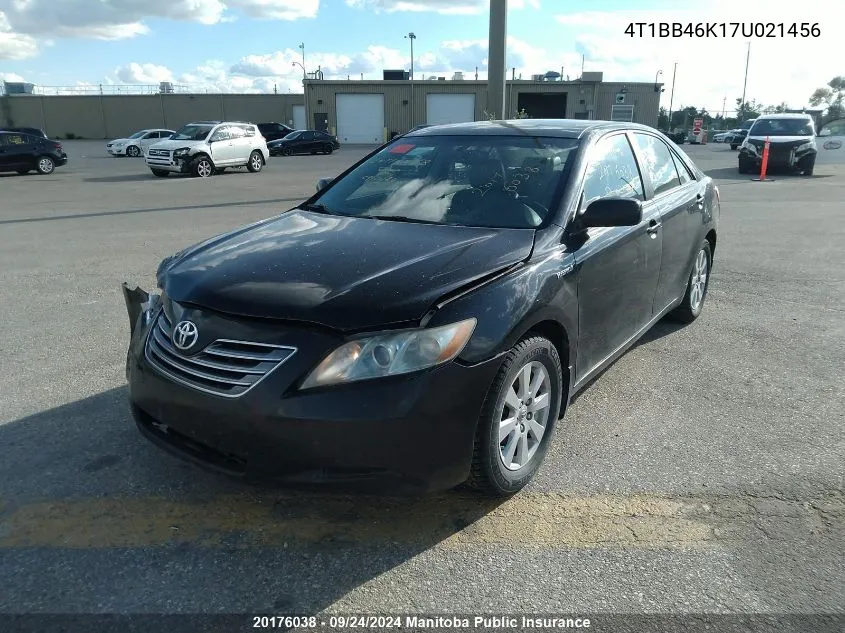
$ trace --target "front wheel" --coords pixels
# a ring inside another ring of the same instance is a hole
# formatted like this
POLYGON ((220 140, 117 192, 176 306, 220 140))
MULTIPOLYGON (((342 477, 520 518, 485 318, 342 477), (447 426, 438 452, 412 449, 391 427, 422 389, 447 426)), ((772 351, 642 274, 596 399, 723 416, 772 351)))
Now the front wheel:
POLYGON ((211 160, 205 156, 200 156, 193 161, 192 170, 191 170, 194 176, 202 178, 206 178, 210 177, 214 174, 215 168, 211 160))
POLYGON ((126 148, 126 155, 133 158, 137 157, 141 155, 141 153, 140 149, 136 146, 133 145, 126 148))
POLYGON ((261 153, 257 151, 253 151, 250 156, 247 167, 249 171, 255 173, 260 172, 264 165, 264 161, 261 153))
POLYGON ((812 160, 806 161, 802 168, 802 175, 807 176, 812 176, 814 171, 815 159, 814 157, 812 160))
POLYGON ((291 148, 287 147, 286 147, 282 149, 281 154, 284 156, 291 156, 292 154, 292 152, 291 148))
POLYGON ((739 145, 731 144, 731 150, 736 150, 738 146, 739 145))
POLYGON ((323 153, 327 155, 331 155, 333 151, 333 149, 332 145, 328 144, 326 145, 325 145, 323 149, 323 153))
POLYGON ((539 469, 548 448, 561 407, 563 376, 560 358, 554 345, 546 338, 535 336, 521 340, 509 353, 492 384, 484 404, 478 426, 470 475, 467 481, 468 486, 492 496, 507 496, 517 492, 529 483, 539 469))
POLYGON ((701 314, 709 285, 710 272, 712 268, 712 252, 709 242, 705 239, 697 254, 689 277, 686 291, 682 303, 670 314, 675 320, 685 323, 691 323, 701 314))

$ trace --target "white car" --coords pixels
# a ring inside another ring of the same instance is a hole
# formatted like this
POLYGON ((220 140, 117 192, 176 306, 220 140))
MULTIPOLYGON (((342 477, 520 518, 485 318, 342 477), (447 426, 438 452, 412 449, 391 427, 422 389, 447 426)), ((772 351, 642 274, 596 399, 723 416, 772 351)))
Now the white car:
POLYGON ((126 138, 118 138, 106 144, 107 151, 110 155, 136 157, 143 155, 149 146, 169 137, 174 134, 174 130, 160 129, 144 129, 126 138))
POLYGON ((845 165, 845 119, 838 119, 827 123, 820 128, 816 141, 817 147, 816 164, 823 165, 845 165))
POLYGON ((145 162, 155 176, 166 177, 172 173, 182 173, 204 178, 220 172, 229 167, 246 167, 251 172, 260 172, 269 158, 269 151, 265 140, 255 124, 239 122, 201 121, 186 124, 170 138, 150 146, 145 155, 145 162))

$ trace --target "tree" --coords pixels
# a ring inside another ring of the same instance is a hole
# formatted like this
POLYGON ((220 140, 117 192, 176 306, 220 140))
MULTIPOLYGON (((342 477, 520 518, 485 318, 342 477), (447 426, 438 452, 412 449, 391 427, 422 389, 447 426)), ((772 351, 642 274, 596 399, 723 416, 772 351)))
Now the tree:
POLYGON ((742 98, 737 98, 736 101, 738 117, 738 120, 744 120, 758 117, 763 112, 765 107, 754 99, 748 100, 744 103, 742 102, 742 98))
POLYGON ((768 106, 761 111, 765 114, 782 113, 788 112, 786 111, 790 108, 786 102, 782 102, 776 106, 768 106))
POLYGON ((662 106, 659 108, 658 119, 658 123, 657 128, 661 130, 668 130, 669 126, 668 112, 666 108, 662 106))
POLYGON ((826 106, 827 110, 826 120, 829 121, 845 117, 845 76, 836 76, 827 85, 814 91, 809 100, 810 105, 816 107, 822 105, 826 106))

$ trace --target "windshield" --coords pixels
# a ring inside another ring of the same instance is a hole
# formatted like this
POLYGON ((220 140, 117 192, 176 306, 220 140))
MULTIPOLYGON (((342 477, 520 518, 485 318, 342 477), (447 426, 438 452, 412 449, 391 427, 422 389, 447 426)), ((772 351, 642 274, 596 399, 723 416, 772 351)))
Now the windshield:
POLYGON ((503 228, 536 228, 548 217, 560 182, 565 177, 577 143, 576 139, 526 136, 428 136, 400 138, 364 162, 326 191, 316 201, 326 212, 362 217, 399 218, 441 224, 503 228))
POLYGON ((136 133, 127 138, 132 139, 136 139, 140 138, 146 134, 148 132, 145 130, 136 133))
POLYGON ((750 129, 756 120, 757 119, 750 119, 752 120, 747 120, 741 123, 738 129, 742 130, 746 130, 750 129))
POLYGON ((186 125, 177 132, 172 137, 173 140, 204 140, 213 129, 213 125, 186 125))
POLYGON ((301 132, 296 131, 288 134, 284 137, 282 137, 286 140, 290 140, 298 138, 300 136, 301 132))
POLYGON ((799 119, 769 119, 757 120, 749 132, 749 136, 754 136, 758 137, 767 136, 811 136, 814 134, 812 122, 807 119, 799 119))

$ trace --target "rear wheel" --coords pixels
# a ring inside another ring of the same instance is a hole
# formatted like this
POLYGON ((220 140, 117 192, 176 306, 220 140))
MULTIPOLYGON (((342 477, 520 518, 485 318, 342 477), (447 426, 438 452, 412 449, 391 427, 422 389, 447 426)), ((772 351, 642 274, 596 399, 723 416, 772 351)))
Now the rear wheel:
POLYGON ((712 252, 709 241, 705 240, 696 256, 688 281, 687 288, 682 303, 670 314, 675 320, 685 323, 690 323, 696 319, 702 311, 709 285, 710 272, 712 267, 712 252))
POLYGON ((38 160, 36 168, 39 173, 43 175, 47 175, 52 174, 55 168, 55 164, 52 158, 48 156, 41 156, 38 160))
POLYGON ((478 424, 470 476, 467 482, 468 486, 492 496, 506 496, 517 492, 529 483, 539 469, 548 448, 561 407, 563 376, 560 358, 554 345, 546 338, 535 336, 522 340, 511 350, 495 378, 486 398, 478 424))
POLYGON ((203 156, 195 158, 192 164, 191 172, 195 177, 206 178, 210 177, 214 174, 215 168, 210 158, 203 156))
POLYGON ((255 173, 260 172, 264 165, 263 157, 259 151, 253 151, 250 156, 248 162, 247 167, 249 171, 255 173))
POLYGON ((151 171, 155 176, 160 177, 167 177, 169 174, 168 170, 151 169, 151 171))

